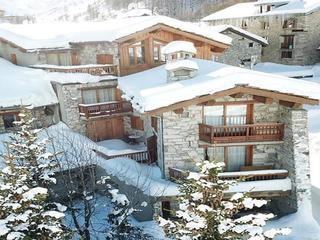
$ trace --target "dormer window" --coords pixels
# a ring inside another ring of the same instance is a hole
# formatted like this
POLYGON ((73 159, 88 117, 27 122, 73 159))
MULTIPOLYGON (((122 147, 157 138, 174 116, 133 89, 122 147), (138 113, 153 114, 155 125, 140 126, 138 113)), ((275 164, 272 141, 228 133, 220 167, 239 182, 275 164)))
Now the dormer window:
POLYGON ((285 20, 283 24, 283 29, 292 29, 296 28, 297 24, 297 20, 293 18, 290 19, 286 20, 285 20))

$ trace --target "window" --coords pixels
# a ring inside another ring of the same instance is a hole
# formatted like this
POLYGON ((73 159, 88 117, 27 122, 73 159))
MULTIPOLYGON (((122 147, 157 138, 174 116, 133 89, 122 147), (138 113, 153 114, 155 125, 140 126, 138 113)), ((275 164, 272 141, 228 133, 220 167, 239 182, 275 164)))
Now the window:
POLYGON ((145 63, 145 46, 144 41, 141 41, 129 46, 128 50, 129 56, 129 63, 130 65, 143 64, 145 63))
POLYGON ((293 19, 284 20, 283 27, 283 29, 291 29, 296 28, 297 22, 297 20, 292 18, 293 19))
POLYGON ((161 207, 162 209, 162 217, 165 219, 170 219, 171 215, 171 206, 170 201, 162 201, 161 207))
POLYGON ((249 43, 249 48, 252 48, 254 45, 254 43, 252 42, 249 43))
POLYGON ((160 63, 165 61, 165 57, 162 53, 162 49, 165 45, 166 44, 158 41, 153 41, 153 57, 154 63, 160 63))
POLYGON ((292 58, 292 51, 283 51, 281 52, 281 56, 282 60, 284 58, 292 58))
POLYGON ((9 129, 14 127, 14 125, 15 127, 14 122, 18 120, 18 118, 17 114, 6 114, 2 115, 2 117, 5 129, 9 129))
POLYGON ((141 130, 143 131, 144 129, 144 124, 143 120, 139 117, 135 116, 131 116, 131 127, 132 129, 141 130))
POLYGON ((113 64, 113 55, 109 54, 97 54, 96 58, 97 62, 97 64, 113 64))
POLYGON ((247 23, 244 19, 242 22, 242 28, 247 28, 248 26, 247 27, 247 23))
POLYGON ((105 88, 87 89, 82 89, 82 103, 85 104, 91 104, 107 102, 111 102, 116 100, 116 88, 114 87, 103 87, 105 88))
POLYGON ((280 37, 282 38, 281 45, 281 49, 293 49, 294 47, 294 35, 287 35, 280 37))
POLYGON ((16 54, 11 54, 11 62, 16 65, 17 63, 17 58, 16 54))
POLYGON ((262 22, 262 29, 266 30, 270 28, 269 22, 262 22))

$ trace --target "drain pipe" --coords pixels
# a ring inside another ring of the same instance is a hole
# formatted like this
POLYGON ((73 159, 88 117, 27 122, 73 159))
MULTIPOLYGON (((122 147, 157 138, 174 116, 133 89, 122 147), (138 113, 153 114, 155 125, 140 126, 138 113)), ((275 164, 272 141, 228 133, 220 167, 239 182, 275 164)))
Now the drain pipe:
POLYGON ((158 120, 160 132, 161 134, 158 133, 158 141, 160 140, 160 144, 156 144, 161 146, 159 150, 158 148, 158 152, 160 149, 159 157, 160 155, 161 163, 159 164, 161 168, 161 176, 164 180, 165 176, 165 168, 164 153, 164 149, 163 132, 163 117, 161 116, 155 116, 158 120), (160 134, 160 138, 159 137, 160 134))

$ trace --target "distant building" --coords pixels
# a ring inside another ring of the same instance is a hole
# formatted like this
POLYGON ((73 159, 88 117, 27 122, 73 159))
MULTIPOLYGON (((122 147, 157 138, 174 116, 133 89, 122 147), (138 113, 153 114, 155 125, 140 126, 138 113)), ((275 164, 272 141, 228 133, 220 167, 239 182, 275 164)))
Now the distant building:
POLYGON ((213 26, 208 29, 227 35, 232 38, 232 43, 230 47, 221 55, 215 59, 215 61, 235 66, 250 68, 255 64, 261 62, 262 51, 264 47, 268 46, 268 42, 266 39, 255 34, 235 26, 227 25, 216 25, 218 26, 213 26))
POLYGON ((230 24, 252 32, 267 39, 269 43, 267 47, 263 49, 262 62, 273 62, 285 64, 300 65, 308 65, 320 62, 320 56, 316 50, 319 44, 318 40, 320 37, 320 26, 319 22, 320 16, 320 2, 311 0, 260 0, 255 2, 243 3, 237 4, 212 14, 202 19, 204 21, 212 25, 230 24))
POLYGON ((23 15, 7 15, 5 10, 1 9, 0 10, 0 23, 8 23, 17 24, 21 24, 25 22, 31 22, 31 23, 35 22, 35 18, 33 16, 23 15))

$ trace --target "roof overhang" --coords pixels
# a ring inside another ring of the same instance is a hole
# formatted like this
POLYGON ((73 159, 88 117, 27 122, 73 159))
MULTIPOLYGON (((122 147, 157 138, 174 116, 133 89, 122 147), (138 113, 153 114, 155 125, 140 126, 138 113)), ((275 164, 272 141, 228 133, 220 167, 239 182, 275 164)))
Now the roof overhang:
POLYGON ((278 101, 282 105, 293 108, 297 106, 300 106, 305 104, 310 105, 320 105, 320 100, 311 98, 305 96, 286 93, 253 87, 251 87, 248 85, 237 85, 233 88, 232 88, 206 95, 201 96, 188 100, 180 102, 167 106, 145 112, 146 115, 159 115, 170 111, 174 111, 188 106, 201 104, 219 98, 232 95, 241 94, 247 94, 257 96, 256 99, 262 102, 269 100, 267 99, 272 99, 278 101))
POLYGON ((123 43, 132 39, 133 38, 138 38, 142 35, 162 30, 173 32, 184 35, 189 38, 203 42, 205 42, 216 47, 218 47, 224 49, 228 48, 230 45, 228 44, 213 40, 195 33, 184 31, 170 26, 162 23, 159 23, 152 26, 141 31, 136 32, 127 36, 117 39, 116 42, 121 43, 123 43))

